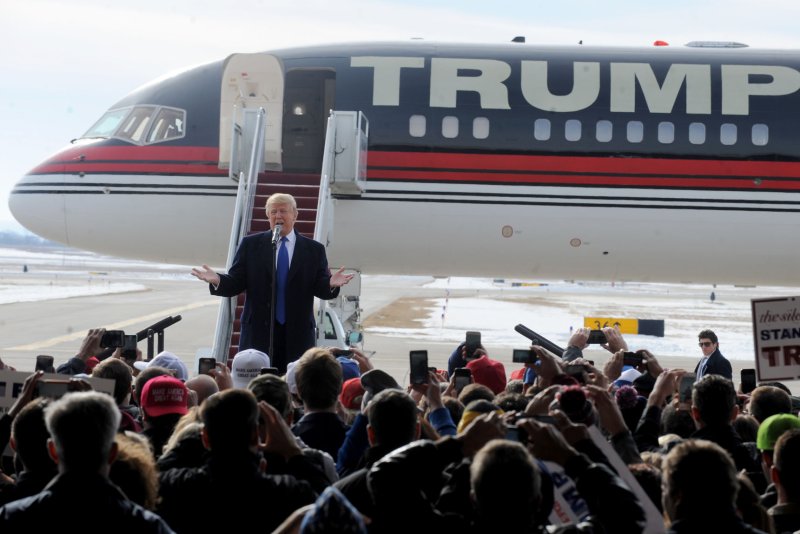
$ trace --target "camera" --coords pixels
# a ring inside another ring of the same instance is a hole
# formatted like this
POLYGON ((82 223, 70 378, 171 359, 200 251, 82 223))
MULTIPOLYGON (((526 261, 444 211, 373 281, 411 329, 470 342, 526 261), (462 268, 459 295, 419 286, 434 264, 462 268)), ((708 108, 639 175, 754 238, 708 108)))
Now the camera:
POLYGON ((100 346, 103 348, 120 348, 125 346, 125 335, 124 331, 120 330, 107 330, 103 335, 100 342, 100 346))
POLYGON ((602 330, 594 329, 596 330, 591 330, 586 344, 603 344, 607 343, 607 339, 604 332, 602 330))
POLYGON ((465 387, 471 383, 472 379, 472 374, 469 368, 463 367, 465 368, 456 368, 454 371, 454 387, 456 391, 460 393, 463 389, 465 387))
POLYGON ((39 397, 58 399, 68 392, 70 381, 69 379, 42 379, 37 384, 37 393, 39 397))
POLYGON ((209 374, 212 370, 216 369, 216 359, 212 357, 201 357, 199 360, 198 370, 198 374, 209 374))
POLYGON ((627 351, 623 355, 623 365, 627 365, 629 366, 636 367, 640 365, 644 360, 643 356, 639 353, 627 351))
POLYGON ((122 357, 128 364, 132 366, 134 362, 138 359, 137 347, 138 339, 134 333, 133 335, 125 335, 121 353, 122 357))
POLYGON ((427 350, 420 350, 416 351, 410 351, 409 355, 410 365, 410 381, 411 385, 428 384, 428 355, 427 350))
POLYGON ((537 353, 531 349, 513 349, 512 358, 512 362, 517 363, 536 363, 539 359, 537 353))
POLYGON ((679 401, 682 403, 692 403, 692 398, 693 386, 696 380, 696 375, 693 373, 687 373, 682 376, 679 385, 679 401))
POLYGON ((476 350, 480 347, 481 341, 481 333, 476 331, 469 331, 466 333, 465 344, 465 358, 468 360, 474 358, 476 350))
POLYGON ((36 358, 35 371, 43 370, 46 373, 55 373, 54 362, 54 357, 50 355, 38 355, 36 358))

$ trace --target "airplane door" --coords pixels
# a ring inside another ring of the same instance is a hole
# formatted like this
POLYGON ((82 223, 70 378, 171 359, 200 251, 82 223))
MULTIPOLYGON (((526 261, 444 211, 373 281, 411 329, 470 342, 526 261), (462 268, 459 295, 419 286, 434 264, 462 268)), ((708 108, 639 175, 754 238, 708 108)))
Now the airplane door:
POLYGON ((334 107, 335 97, 335 70, 295 69, 286 73, 285 98, 283 126, 283 166, 285 171, 317 173, 321 170, 327 120, 330 110, 334 107))
POLYGON ((242 109, 257 109, 264 106, 266 113, 266 128, 264 160, 266 169, 275 170, 282 170, 282 146, 284 83, 283 66, 279 59, 272 55, 260 53, 243 53, 230 55, 226 61, 222 77, 220 112, 220 125, 219 168, 226 168, 230 166, 232 126, 234 119, 241 124, 242 116, 234 118, 234 107, 241 113, 242 109))

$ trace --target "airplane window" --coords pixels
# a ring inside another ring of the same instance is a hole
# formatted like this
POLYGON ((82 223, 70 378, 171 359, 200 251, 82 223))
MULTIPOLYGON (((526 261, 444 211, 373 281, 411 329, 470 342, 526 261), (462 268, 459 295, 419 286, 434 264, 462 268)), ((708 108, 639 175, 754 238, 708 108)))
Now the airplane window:
POLYGON ((674 142, 674 124, 670 122, 661 122, 658 126, 658 140, 660 143, 669 144, 674 142))
POLYGON ((597 141, 602 142, 609 142, 612 140, 613 130, 611 121, 605 120, 599 120, 596 125, 596 137, 597 141))
POLYGON ((448 138, 454 138, 458 136, 458 130, 459 126, 458 122, 458 118, 453 116, 445 116, 442 121, 442 133, 443 137, 448 138))
POLYGON ((726 123, 721 125, 720 132, 720 140, 723 145, 732 145, 736 143, 737 139, 737 128, 735 124, 726 123))
POLYGON ((490 125, 488 118, 482 117, 476 117, 473 121, 473 137, 477 139, 484 139, 488 138, 490 129, 489 125, 490 125))
POLYGON ((581 122, 578 120, 571 119, 573 120, 567 120, 565 124, 565 138, 569 141, 579 141, 581 137, 581 122))
POLYGON ((695 144, 701 144, 705 143, 706 137, 706 129, 704 123, 691 123, 689 126, 689 139, 690 143, 695 144))
POLYGON ((628 142, 634 143, 638 143, 642 142, 643 138, 643 123, 640 121, 629 121, 627 125, 627 138, 628 142))
POLYGON ((546 119, 537 119, 534 123, 534 136, 536 140, 541 141, 546 141, 550 139, 551 131, 551 127, 550 120, 546 119))
POLYGON ((421 115, 412 115, 409 120, 409 132, 412 137, 423 137, 426 132, 426 117, 421 115))
POLYGON ((81 138, 106 138, 111 137, 125 118, 130 112, 132 108, 125 108, 123 109, 111 110, 105 113, 81 138))
POLYGON ((150 123, 155 107, 147 106, 136 106, 121 124, 120 128, 116 131, 114 137, 133 141, 139 143, 142 139, 147 127, 150 123))
POLYGON ((180 109, 170 108, 160 108, 158 112, 148 135, 147 140, 148 144, 160 142, 183 137, 185 134, 184 128, 185 122, 185 111, 180 109))
POLYGON ((757 146, 764 146, 768 144, 769 138, 769 133, 768 126, 764 124, 754 124, 751 131, 752 143, 757 146))

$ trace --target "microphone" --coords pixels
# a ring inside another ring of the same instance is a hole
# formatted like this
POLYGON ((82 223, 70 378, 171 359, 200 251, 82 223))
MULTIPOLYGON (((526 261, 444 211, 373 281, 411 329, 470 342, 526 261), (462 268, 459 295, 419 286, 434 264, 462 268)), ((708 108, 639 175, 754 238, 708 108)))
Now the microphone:
POLYGON ((272 230, 273 231, 272 242, 273 245, 277 244, 278 242, 281 238, 282 224, 278 223, 277 223, 272 230))

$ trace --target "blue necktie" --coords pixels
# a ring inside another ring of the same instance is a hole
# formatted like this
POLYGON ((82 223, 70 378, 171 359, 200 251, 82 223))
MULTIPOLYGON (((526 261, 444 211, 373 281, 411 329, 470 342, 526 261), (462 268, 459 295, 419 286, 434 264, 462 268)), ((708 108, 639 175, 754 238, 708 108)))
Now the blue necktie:
POLYGON ((278 253, 276 277, 276 310, 275 317, 278 323, 282 325, 286 323, 286 287, 289 269, 289 259, 287 247, 287 236, 281 239, 281 245, 278 253))

